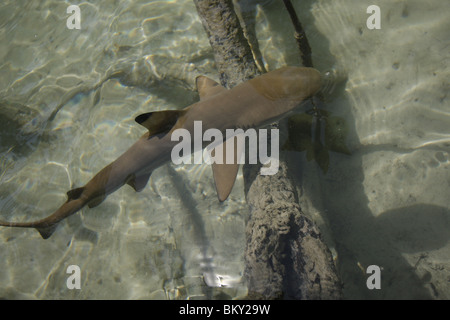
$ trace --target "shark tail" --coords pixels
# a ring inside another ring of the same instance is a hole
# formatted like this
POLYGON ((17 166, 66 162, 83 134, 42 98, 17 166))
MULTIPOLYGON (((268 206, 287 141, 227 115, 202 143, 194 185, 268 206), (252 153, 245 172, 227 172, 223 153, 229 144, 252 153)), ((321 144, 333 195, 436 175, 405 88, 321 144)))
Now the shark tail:
POLYGON ((47 239, 54 233, 57 228, 59 222, 65 218, 73 214, 82 208, 86 204, 85 200, 81 198, 84 188, 76 188, 78 189, 70 190, 68 193, 69 198, 67 202, 63 204, 60 208, 51 215, 47 217, 40 220, 27 222, 12 222, 4 221, 0 220, 0 226, 8 227, 29 228, 33 228, 37 230, 43 239, 47 239))
POLYGON ((47 239, 53 234, 56 229, 58 225, 58 223, 50 224, 43 224, 30 222, 30 223, 24 222, 26 223, 18 222, 11 222, 1 221, 0 219, 0 226, 10 227, 31 228, 35 228, 39 233, 43 239, 47 239))

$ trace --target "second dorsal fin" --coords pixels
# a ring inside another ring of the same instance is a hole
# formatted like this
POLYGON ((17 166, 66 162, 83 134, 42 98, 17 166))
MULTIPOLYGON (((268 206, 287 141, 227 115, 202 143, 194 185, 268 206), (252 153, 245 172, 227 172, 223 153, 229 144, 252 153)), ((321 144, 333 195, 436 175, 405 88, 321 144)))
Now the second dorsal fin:
POLYGON ((149 130, 149 137, 157 134, 166 132, 170 131, 175 124, 178 120, 180 116, 184 115, 185 110, 167 110, 163 111, 158 111, 146 113, 142 114, 135 118, 135 121, 149 130))
POLYGON ((84 190, 84 187, 80 187, 68 191, 67 193, 68 199, 67 201, 75 200, 79 198, 82 194, 84 190))

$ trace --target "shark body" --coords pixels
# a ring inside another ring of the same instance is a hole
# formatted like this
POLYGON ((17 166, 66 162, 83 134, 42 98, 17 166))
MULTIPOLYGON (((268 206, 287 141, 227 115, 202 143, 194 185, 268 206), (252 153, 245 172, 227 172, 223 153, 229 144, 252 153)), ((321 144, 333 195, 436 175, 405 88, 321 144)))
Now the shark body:
MULTIPOLYGON (((226 129, 249 128, 258 128, 276 121, 288 114, 304 100, 312 96, 321 88, 320 74, 316 69, 297 67, 284 67, 257 77, 228 90, 221 86, 216 82, 204 76, 199 76, 196 81, 200 101, 180 110, 170 110, 146 113, 137 117, 136 121, 149 130, 123 154, 96 174, 85 186, 68 191, 68 200, 51 215, 40 220, 29 222, 12 222, 0 221, 0 226, 31 228, 36 228, 45 240, 52 235, 58 223, 87 205, 91 208, 98 205, 110 194, 125 184, 132 186, 136 191, 140 191, 146 186, 152 171, 170 160, 172 148, 179 142, 171 140, 171 135, 174 130, 182 128, 192 133, 194 129, 194 121, 202 121, 203 130, 217 129, 224 133, 226 129)), ((224 201, 228 196, 234 183, 238 168, 237 164, 212 164, 217 193, 220 201, 224 201)))

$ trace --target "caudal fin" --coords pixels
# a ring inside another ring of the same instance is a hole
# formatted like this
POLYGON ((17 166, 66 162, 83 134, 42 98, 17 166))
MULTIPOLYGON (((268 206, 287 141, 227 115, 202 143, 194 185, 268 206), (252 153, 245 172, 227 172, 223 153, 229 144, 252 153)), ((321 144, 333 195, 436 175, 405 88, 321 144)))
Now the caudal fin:
POLYGON ((57 210, 51 215, 45 218, 36 221, 26 222, 10 222, 0 221, 0 226, 10 227, 29 228, 35 228, 39 232, 43 239, 47 239, 53 234, 57 227, 58 223, 62 220, 75 213, 79 210, 86 204, 86 200, 81 197, 83 192, 84 188, 78 188, 68 192, 69 199, 57 210))
POLYGON ((1 221, 0 219, 0 226, 10 227, 29 228, 34 228, 39 232, 43 239, 47 239, 54 233, 57 228, 58 224, 57 223, 51 224, 46 224, 34 223, 11 222, 1 221))

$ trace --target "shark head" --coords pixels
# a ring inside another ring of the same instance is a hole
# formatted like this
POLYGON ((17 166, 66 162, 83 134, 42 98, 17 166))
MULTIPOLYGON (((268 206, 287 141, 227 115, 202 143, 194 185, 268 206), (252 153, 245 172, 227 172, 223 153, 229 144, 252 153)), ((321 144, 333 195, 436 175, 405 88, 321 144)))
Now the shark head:
POLYGON ((299 103, 318 92, 321 87, 321 77, 320 72, 313 68, 297 67, 287 66, 263 75, 248 82, 262 95, 269 100, 279 100, 299 103))

